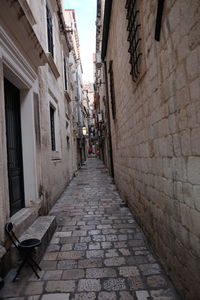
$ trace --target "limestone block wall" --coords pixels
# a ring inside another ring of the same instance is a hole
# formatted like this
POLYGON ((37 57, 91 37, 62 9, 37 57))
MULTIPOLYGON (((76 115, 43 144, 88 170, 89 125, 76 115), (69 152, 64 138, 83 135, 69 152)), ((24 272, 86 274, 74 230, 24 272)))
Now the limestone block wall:
MULTIPOLYGON (((68 122, 72 122, 72 115, 70 111, 67 113, 65 106, 66 98, 64 94, 64 79, 63 52, 68 55, 67 49, 63 46, 58 24, 57 10, 56 1, 50 1, 53 14, 55 40, 54 38, 55 62, 42 52, 42 46, 45 54, 47 50, 47 40, 44 45, 39 38, 39 31, 42 37, 47 37, 47 31, 46 24, 42 21, 46 16, 46 1, 42 1, 37 8, 41 10, 43 19, 36 13, 33 1, 29 1, 34 7, 28 5, 26 2, 10 1, 1 1, 0 20, 0 88, 0 129, 2 141, 0 148, 0 163, 1 167, 0 192, 0 242, 4 247, 6 238, 5 234, 4 225, 9 219, 16 224, 17 233, 21 234, 23 230, 31 224, 38 215, 47 213, 73 175, 72 154, 73 149, 72 142, 67 142, 66 120, 68 117, 68 122), (19 209, 12 217, 10 213, 9 198, 7 160, 6 130, 5 111, 4 76, 10 81, 19 89, 21 105, 20 106, 22 141, 22 150, 24 182, 24 208, 19 209), (51 102, 56 111, 55 115, 56 139, 56 151, 52 151, 51 142, 50 109, 51 102), (36 16, 38 23, 33 26, 31 21, 34 17, 30 18, 31 15, 36 16), (34 30, 36 25, 41 31, 34 30), (25 8, 24 15, 22 7, 25 8)), ((0 261, 2 252, 0 248, 0 261)), ((72 140, 71 131, 70 138, 72 140)))
POLYGON ((41 198, 43 199, 42 208, 42 213, 47 213, 50 209, 55 201, 62 192, 71 179, 73 174, 72 165, 72 152, 73 150, 71 142, 67 144, 66 116, 65 114, 64 91, 61 86, 59 88, 59 84, 48 72, 48 66, 40 68, 39 72, 40 88, 40 95, 41 123, 41 177, 40 186, 41 198), (51 151, 51 135, 49 130, 50 126, 50 120, 49 113, 50 105, 54 105, 55 109, 56 109, 55 116, 56 144, 56 151, 51 151))
POLYGON ((112 114, 110 110, 115 174, 115 181, 122 195, 127 201, 153 244, 165 267, 181 294, 187 299, 196 299, 200 297, 200 156, 200 15, 199 0, 165 1, 160 42, 155 41, 154 37, 157 5, 157 1, 140 1, 141 35, 143 41, 142 54, 143 66, 142 75, 136 83, 131 80, 127 36, 127 25, 125 5, 125 1, 115 0, 112 7, 108 45, 106 59, 107 63, 113 59, 116 106, 116 120, 112 120, 112 114))

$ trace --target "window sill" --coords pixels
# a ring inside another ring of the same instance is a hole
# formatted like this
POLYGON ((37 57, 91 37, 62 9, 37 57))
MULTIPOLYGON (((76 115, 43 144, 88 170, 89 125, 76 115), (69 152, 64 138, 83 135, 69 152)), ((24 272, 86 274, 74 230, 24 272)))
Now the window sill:
POLYGON ((51 158, 52 162, 61 162, 61 158, 52 158, 52 160, 51 158))
POLYGON ((53 58, 51 53, 49 52, 46 53, 48 63, 56 79, 60 76, 60 74, 56 65, 53 58))
POLYGON ((51 160, 54 161, 60 161, 61 159, 61 153, 57 151, 52 151, 52 153, 51 160))

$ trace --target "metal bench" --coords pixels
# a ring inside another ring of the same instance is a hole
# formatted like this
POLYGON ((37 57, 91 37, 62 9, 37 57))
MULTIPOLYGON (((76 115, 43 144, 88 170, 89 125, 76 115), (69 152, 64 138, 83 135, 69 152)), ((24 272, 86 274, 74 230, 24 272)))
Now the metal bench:
POLYGON ((37 277, 40 278, 36 270, 38 269, 41 270, 41 269, 37 263, 33 258, 33 253, 35 248, 41 245, 41 240, 34 238, 25 239, 20 242, 15 234, 13 230, 13 225, 11 222, 7 222, 5 226, 5 229, 11 241, 15 247, 16 247, 20 254, 22 258, 22 261, 20 265, 17 270, 15 277, 13 279, 13 283, 19 275, 23 267, 27 263, 31 268, 37 277))

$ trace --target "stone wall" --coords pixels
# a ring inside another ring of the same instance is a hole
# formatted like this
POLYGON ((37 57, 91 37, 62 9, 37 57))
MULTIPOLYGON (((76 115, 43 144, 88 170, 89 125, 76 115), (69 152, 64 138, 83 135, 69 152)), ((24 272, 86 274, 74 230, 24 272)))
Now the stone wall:
MULTIPOLYGON (((54 59, 49 56, 47 38, 46 15, 46 1, 42 1, 37 8, 30 0, 29 5, 23 1, 2 0, 0 14, 0 129, 1 135, 0 160, 0 245, 5 246, 7 237, 4 228, 6 221, 11 220, 15 225, 15 232, 20 235, 39 215, 47 213, 71 179, 76 168, 73 158, 73 145, 72 126, 72 105, 67 99, 65 94, 63 57, 67 58, 69 54, 65 39, 61 38, 59 27, 59 19, 57 13, 57 1, 48 1, 50 6, 53 18, 54 48, 54 59), (18 211, 11 216, 10 209, 7 162, 6 128, 5 111, 4 77, 10 81, 20 92, 20 110, 21 122, 24 198, 24 207, 19 207, 18 211), (56 151, 52 151, 51 140, 50 111, 50 103, 55 109, 55 129, 56 151), (68 132, 66 126, 67 119, 70 124, 68 132), (67 133, 69 137, 67 142, 67 133)), ((5 250, 0 247, 0 262, 5 250)))
POLYGON ((128 202, 158 253, 165 268, 175 283, 179 291, 187 299, 196 299, 200 297, 200 158, 200 45, 200 8, 198 0, 166 1, 163 15, 160 42, 155 41, 154 37, 157 5, 157 1, 140 1, 141 35, 143 41, 142 54, 143 65, 142 73, 136 84, 131 79, 127 37, 127 25, 125 5, 125 1, 117 0, 113 1, 106 61, 113 60, 116 106, 116 120, 112 120, 112 115, 110 111, 115 173, 115 180, 121 194, 128 202))

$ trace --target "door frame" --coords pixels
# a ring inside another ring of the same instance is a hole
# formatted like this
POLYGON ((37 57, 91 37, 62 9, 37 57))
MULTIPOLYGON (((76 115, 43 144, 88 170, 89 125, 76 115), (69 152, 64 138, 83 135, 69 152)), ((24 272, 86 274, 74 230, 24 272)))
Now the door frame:
MULTIPOLYGON (((7 34, 4 29, 0 27, 0 117, 3 121, 0 125, 0 132, 2 132, 2 143, 0 146, 0 159, 2 167, 0 170, 0 176, 2 180, 0 183, 0 241, 4 239, 5 233, 3 229, 5 222, 9 219, 10 211, 8 197, 9 193, 8 188, 7 159, 5 115, 4 79, 4 77, 17 87, 20 90, 21 116, 22 146, 23 160, 24 182, 25 204, 25 208, 32 207, 37 207, 39 203, 38 186, 38 177, 36 161, 36 150, 34 124, 34 111, 33 94, 35 93, 39 95, 38 75, 27 60, 22 54, 7 34)), ((21 217, 20 213, 15 213, 15 218, 19 217, 19 223, 21 217)))
POLYGON ((7 164, 8 176, 9 196, 9 200, 10 214, 11 216, 21 209, 24 208, 25 204, 24 193, 24 185, 23 166, 22 143, 21 122, 21 118, 20 107, 21 109, 20 100, 20 90, 16 87, 9 81, 5 78, 4 79, 4 90, 5 98, 8 98, 5 102, 5 109, 6 131, 6 137, 7 141, 6 145, 7 153, 7 164), (10 99, 6 95, 7 91, 13 89, 13 94, 11 93, 11 97, 15 97, 18 99, 11 99, 12 102, 14 100, 16 106, 15 106, 13 111, 15 115, 15 118, 18 118, 17 123, 19 124, 14 124, 17 128, 16 127, 17 132, 14 132, 15 136, 14 137, 15 143, 17 148, 15 148, 15 156, 17 156, 17 161, 19 172, 18 176, 19 180, 18 184, 19 186, 21 198, 19 204, 15 209, 14 204, 14 196, 12 196, 15 192, 12 185, 12 178, 14 177, 9 175, 10 171, 16 172, 16 169, 12 168, 11 170, 9 168, 9 161, 10 163, 8 144, 8 133, 13 136, 13 134, 9 129, 8 123, 9 124, 10 123, 8 117, 11 117, 9 116, 6 107, 7 107, 7 103, 10 99))

